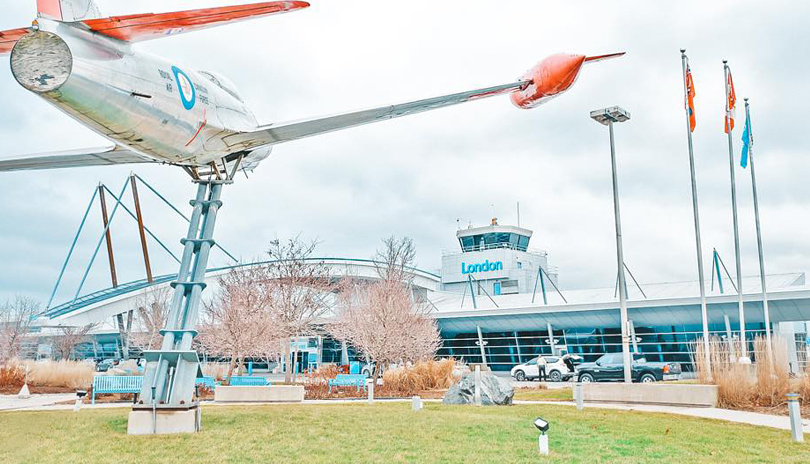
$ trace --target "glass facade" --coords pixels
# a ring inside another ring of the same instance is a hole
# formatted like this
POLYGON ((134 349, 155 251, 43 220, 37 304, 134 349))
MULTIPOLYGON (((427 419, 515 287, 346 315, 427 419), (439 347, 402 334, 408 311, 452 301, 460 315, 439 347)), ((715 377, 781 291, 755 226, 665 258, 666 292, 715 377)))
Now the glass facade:
MULTIPOLYGON (((323 337, 322 339, 323 347, 322 348, 321 363, 328 363, 341 364, 342 345, 341 342, 334 340, 328 337, 323 337)), ((358 357, 353 347, 349 346, 347 349, 349 361, 356 361, 358 357)))
MULTIPOLYGON (((698 325, 679 326, 635 327, 636 337, 640 339, 636 344, 639 353, 644 354, 647 360, 653 362, 671 362, 680 363, 684 371, 693 371, 692 360, 693 344, 702 334, 702 327, 698 325)), ((488 365, 494 370, 508 371, 514 366, 539 355, 552 355, 548 332, 544 331, 483 332, 488 365)), ((621 353, 621 339, 620 328, 610 328, 581 329, 569 330, 553 330, 555 345, 558 349, 565 349, 568 353, 581 355, 585 362, 592 362, 605 353, 621 353)), ((449 337, 443 334, 443 345, 438 354, 441 357, 452 357, 468 363, 482 363, 480 347, 476 344, 478 340, 477 333, 461 333, 449 337)), ((753 338, 764 334, 764 325, 760 324, 747 326, 746 336, 749 350, 754 353, 753 338)), ((711 336, 727 340, 725 326, 721 324, 709 326, 711 336)), ((732 337, 738 337, 740 332, 732 332, 732 337)))

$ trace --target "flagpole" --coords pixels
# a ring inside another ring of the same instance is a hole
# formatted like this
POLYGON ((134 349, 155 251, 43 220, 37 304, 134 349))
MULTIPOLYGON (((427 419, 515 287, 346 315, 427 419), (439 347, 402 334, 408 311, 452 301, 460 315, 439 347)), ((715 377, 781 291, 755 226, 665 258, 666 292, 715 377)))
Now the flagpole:
POLYGON ((760 219, 754 161, 753 144, 751 144, 750 110, 748 101, 745 97, 746 121, 748 128, 748 161, 750 165, 752 184, 754 209, 755 217, 757 240, 762 296, 767 346, 767 355, 773 366, 773 360, 770 319, 766 283, 766 278, 764 262, 764 257, 761 234, 760 219))
POLYGON ((735 252, 739 318, 741 349, 740 362, 749 363, 745 323, 745 317, 743 297, 743 286, 741 264, 737 201, 735 171, 735 165, 732 136, 732 132, 730 113, 731 109, 729 103, 730 88, 729 84, 730 70, 727 64, 727 60, 723 60, 724 68, 726 99, 726 119, 728 142, 732 205, 734 242, 735 252))
POLYGON ((687 65, 688 59, 685 53, 685 49, 681 49, 682 59, 682 67, 684 86, 686 122, 691 180, 695 233, 696 248, 701 307, 703 338, 704 361, 708 376, 712 377, 708 323, 708 318, 706 300, 701 239, 699 221, 698 199, 693 148, 692 134, 692 130, 690 122, 690 109, 688 104, 689 92, 687 81, 687 65))

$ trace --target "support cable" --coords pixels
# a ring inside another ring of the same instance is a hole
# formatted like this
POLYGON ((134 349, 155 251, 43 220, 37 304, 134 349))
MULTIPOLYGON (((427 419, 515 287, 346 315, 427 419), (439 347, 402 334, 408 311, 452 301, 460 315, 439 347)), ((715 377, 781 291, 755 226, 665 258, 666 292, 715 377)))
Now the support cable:
POLYGON ((476 279, 470 275, 469 277, 476 282, 477 285, 479 289, 483 290, 485 294, 492 302, 496 307, 497 308, 499 308, 499 306, 492 297, 482 285, 481 287, 480 281, 476 279))
POLYGON ((717 276, 718 286, 721 294, 724 294, 724 289, 723 285, 722 276, 720 270, 719 254, 715 248, 713 251, 712 282, 711 290, 713 291, 714 285, 714 281, 715 273, 717 276))
POLYGON ((474 309, 477 309, 477 304, 474 291, 472 277, 471 279, 471 275, 468 274, 468 282, 470 290, 472 302, 473 302, 474 309))
POLYGON ((46 312, 50 307, 54 298, 65 272, 84 226, 93 204, 98 193, 98 190, 94 188, 94 192, 88 205, 85 213, 73 241, 61 270, 46 307, 46 312))
POLYGON ((467 285, 464 285, 463 288, 461 303, 460 307, 463 308, 464 308, 464 304, 467 290, 467 285))
POLYGON ((150 190, 157 196, 165 203, 184 219, 188 222, 190 219, 186 216, 169 201, 154 188, 137 174, 134 173, 135 177, 139 180, 150 190))
POLYGON ((720 262, 730 281, 736 293, 737 291, 738 293, 738 288, 731 276, 719 253, 718 253, 717 257, 720 262))
MULTIPOLYGON (((169 250, 167 246, 149 230, 149 228, 144 225, 144 229, 165 251, 171 255, 174 260, 180 263, 180 261, 177 257, 173 252, 169 250)), ((104 189, 119 202, 121 206, 131 217, 137 221, 136 215, 131 212, 127 206, 123 203, 121 198, 115 196, 115 194, 104 184, 104 189)))
POLYGON ((559 289, 546 271, 541 267, 541 269, 545 274, 549 281, 557 292, 561 297, 566 304, 569 302, 567 300, 559 289))
MULTIPOLYGON (((85 271, 74 298, 71 303, 71 307, 79 297, 83 286, 87 278, 91 268, 96 258, 101 245, 104 241, 106 235, 118 209, 118 207, 121 203, 120 200, 116 199, 116 204, 113 209, 110 216, 109 221, 103 232, 101 237, 98 242, 90 261, 85 271)), ((129 185, 129 179, 127 179, 124 184, 119 197, 122 197, 129 185)))
MULTIPOLYGON (((183 218, 186 222, 190 222, 190 219, 185 215, 177 208, 167 199, 162 195, 153 187, 136 173, 133 173, 135 177, 139 180, 151 191, 157 196, 172 209, 183 218)), ((218 244, 214 244, 214 246, 222 251, 235 263, 241 262, 237 259, 230 253, 218 244)))
POLYGON ((543 280, 542 266, 539 266, 532 294, 532 298, 531 303, 534 304, 538 282, 539 281, 543 298, 544 305, 548 305, 547 297, 543 280))
POLYGON ((649 298, 647 296, 629 268, 624 262, 624 266, 627 271, 636 285, 637 287, 644 297, 645 299, 649 298))

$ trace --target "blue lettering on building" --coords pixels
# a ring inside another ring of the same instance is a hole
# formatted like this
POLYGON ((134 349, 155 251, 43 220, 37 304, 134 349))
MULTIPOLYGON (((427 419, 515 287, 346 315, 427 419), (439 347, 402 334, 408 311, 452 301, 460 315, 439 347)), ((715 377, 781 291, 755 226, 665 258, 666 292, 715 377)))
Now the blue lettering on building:
POLYGON ((467 266, 465 262, 461 264, 462 270, 462 274, 469 274, 481 272, 485 272, 498 271, 503 270, 503 264, 501 261, 495 262, 489 262, 487 259, 485 262, 481 263, 474 264, 467 266))

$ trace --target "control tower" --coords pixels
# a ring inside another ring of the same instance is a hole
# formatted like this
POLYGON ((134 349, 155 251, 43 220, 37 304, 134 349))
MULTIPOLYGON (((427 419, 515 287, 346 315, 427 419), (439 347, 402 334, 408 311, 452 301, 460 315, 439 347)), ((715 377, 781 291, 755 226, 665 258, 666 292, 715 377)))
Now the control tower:
POLYGON ((513 226, 499 225, 495 217, 489 226, 470 228, 458 230, 457 235, 461 252, 445 252, 442 258, 442 285, 444 290, 461 293, 469 290, 470 280, 478 294, 502 295, 532 292, 541 265, 556 285, 557 271, 549 268, 546 252, 529 250, 529 244, 533 231, 513 226))

